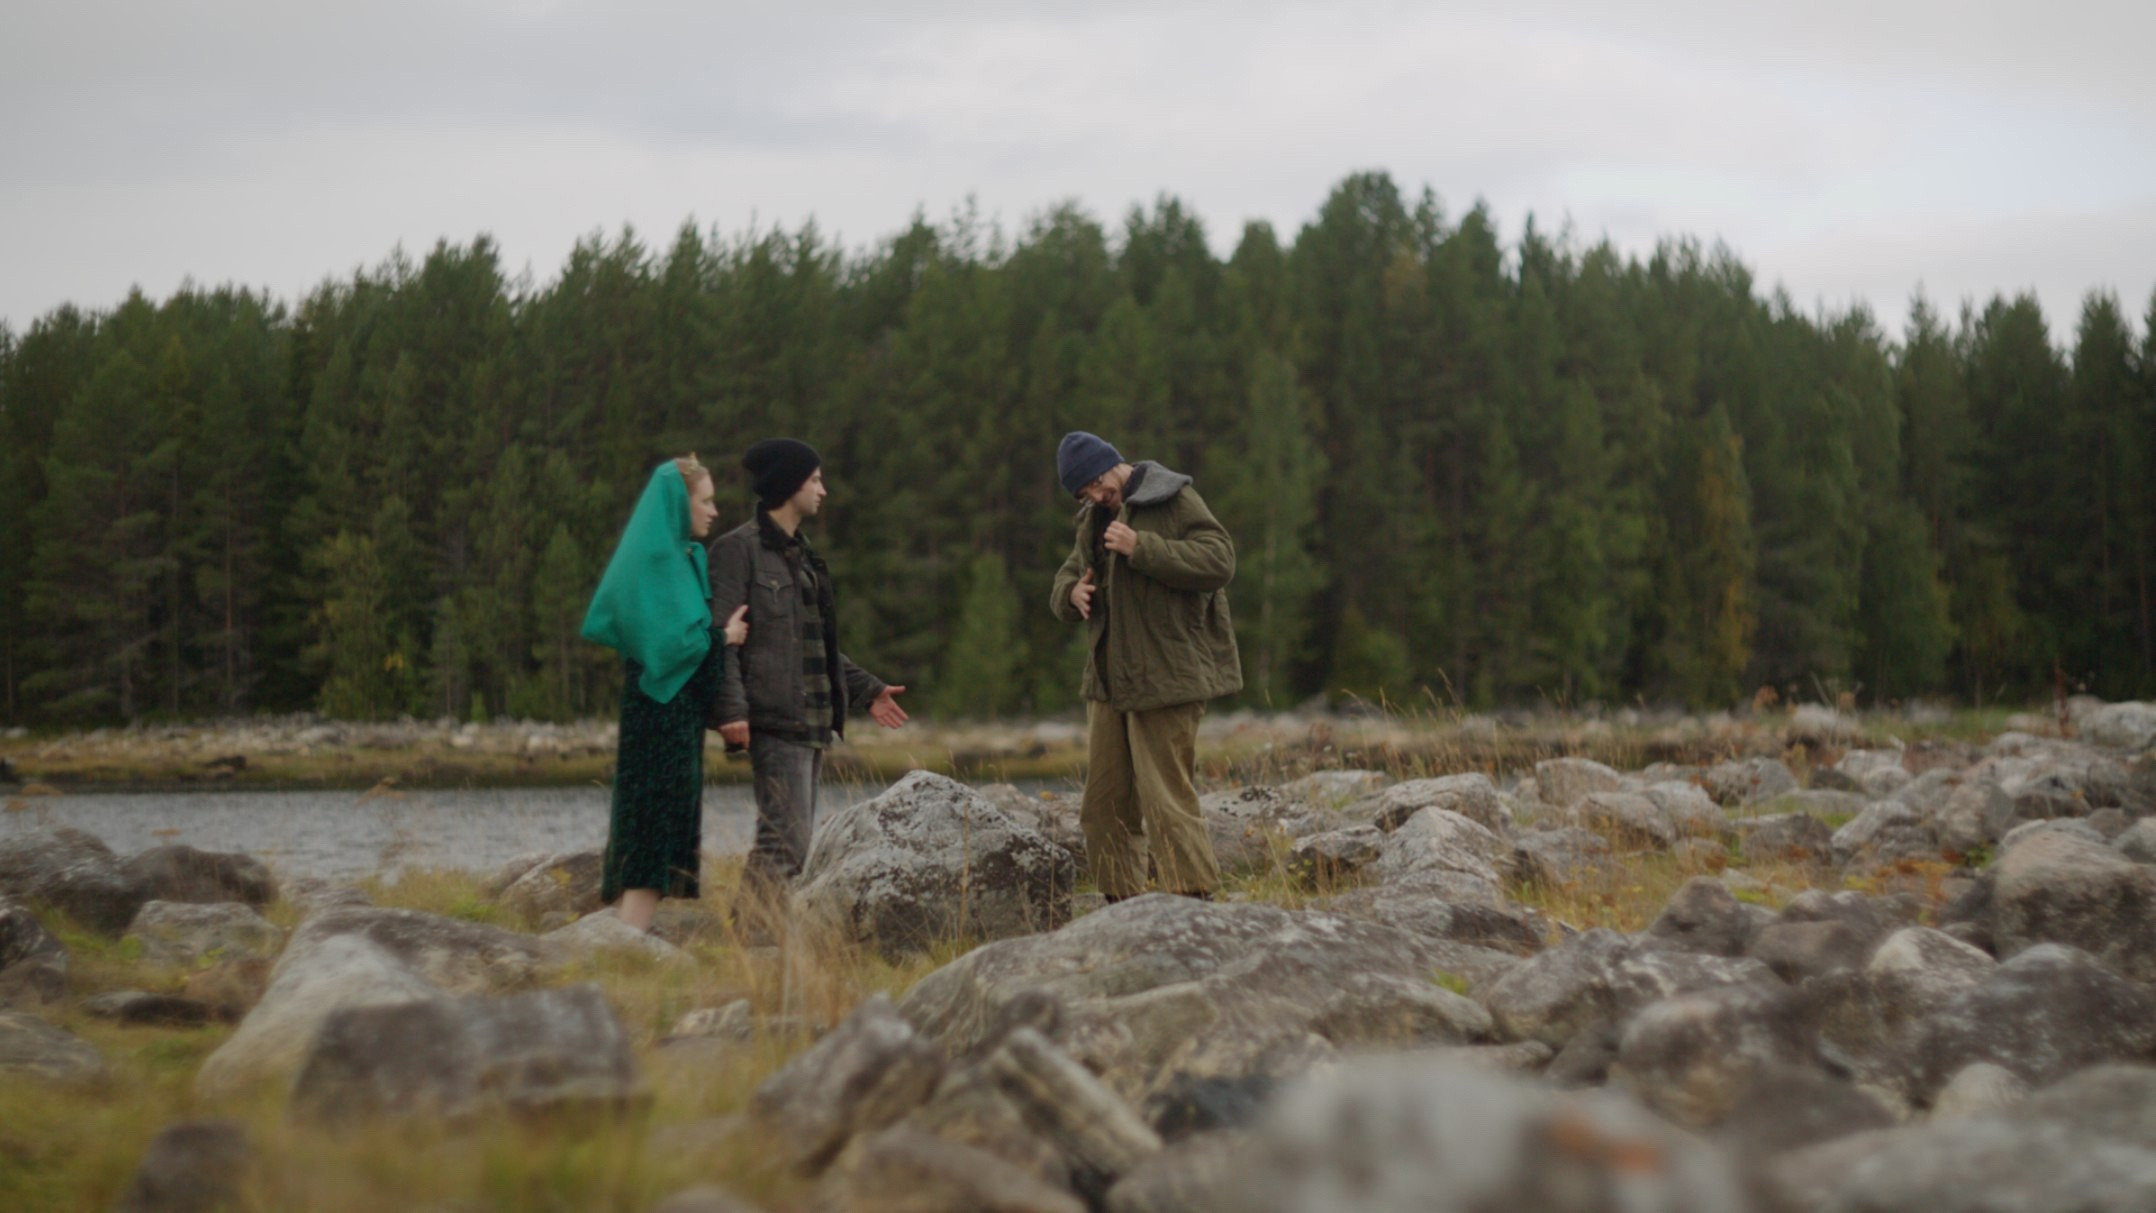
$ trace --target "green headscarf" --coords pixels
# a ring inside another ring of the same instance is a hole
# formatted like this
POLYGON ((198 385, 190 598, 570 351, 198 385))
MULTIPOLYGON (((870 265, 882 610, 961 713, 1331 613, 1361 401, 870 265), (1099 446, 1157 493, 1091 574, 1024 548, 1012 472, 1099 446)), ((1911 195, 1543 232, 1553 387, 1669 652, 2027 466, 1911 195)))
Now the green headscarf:
POLYGON ((617 650, 643 668, 637 685, 655 702, 669 703, 702 662, 711 645, 708 568, 705 550, 692 536, 686 483, 671 459, 655 469, 613 553, 582 624, 581 633, 587 639, 617 650))

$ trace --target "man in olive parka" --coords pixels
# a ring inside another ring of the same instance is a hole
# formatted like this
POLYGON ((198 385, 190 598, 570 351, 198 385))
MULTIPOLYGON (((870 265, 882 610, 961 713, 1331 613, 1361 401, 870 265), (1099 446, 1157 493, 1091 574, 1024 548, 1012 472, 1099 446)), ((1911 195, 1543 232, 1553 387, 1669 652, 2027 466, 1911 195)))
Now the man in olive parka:
POLYGON ((1192 478, 1151 461, 1126 462, 1112 445, 1089 433, 1073 432, 1062 438, 1057 454, 1059 481, 1081 501, 1073 550, 1056 575, 1049 605, 1058 619, 1086 624, 1089 645, 1081 693, 1088 702, 1088 770, 1080 813, 1090 868, 1101 891, 1112 901, 1146 891, 1148 853, 1162 890, 1208 898, 1219 883, 1219 871, 1194 787, 1196 731, 1207 699, 1241 690, 1242 678, 1226 593, 1236 567, 1233 541, 1192 486, 1192 478))

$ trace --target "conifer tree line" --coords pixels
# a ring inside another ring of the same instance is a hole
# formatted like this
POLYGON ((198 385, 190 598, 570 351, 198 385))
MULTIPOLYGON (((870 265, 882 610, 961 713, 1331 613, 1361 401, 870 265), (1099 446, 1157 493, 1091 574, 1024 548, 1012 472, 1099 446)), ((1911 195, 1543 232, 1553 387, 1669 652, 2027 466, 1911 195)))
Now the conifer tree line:
POLYGON ((1077 427, 1189 473, 1239 542, 1233 604, 1252 704, 1286 707, 1317 693, 1477 706, 1635 702, 1727 706, 1766 684, 1808 697, 1995 699, 2048 693, 2058 675, 2107 698, 2156 694, 2156 300, 2138 326, 2110 293, 2090 293, 2064 351, 2032 296, 1997 297, 1948 317, 1920 297, 1898 340, 1862 311, 1803 313, 1726 251, 1671 239, 1644 260, 1527 227, 1508 244, 1482 205, 1458 215, 1374 172, 1344 179, 1290 242, 1251 222, 1223 260, 1190 210, 1166 196, 1111 229, 1071 205, 1044 212, 1011 237, 967 211, 850 253, 809 226, 726 235, 687 225, 662 249, 627 233, 581 241, 551 282, 513 278, 485 236, 327 282, 292 305, 249 290, 186 288, 160 303, 136 294, 108 312, 61 307, 0 343, 0 718, 66 724, 315 708, 339 717, 606 715, 619 697, 618 659, 577 637, 587 599, 650 466, 693 449, 717 470, 724 528, 752 509, 733 460, 754 438, 799 435, 822 450, 832 497, 811 532, 837 572, 846 648, 948 716, 1072 708, 1082 642, 1046 612, 1046 586, 1070 542, 1074 504, 1054 484, 1053 443, 1077 427))

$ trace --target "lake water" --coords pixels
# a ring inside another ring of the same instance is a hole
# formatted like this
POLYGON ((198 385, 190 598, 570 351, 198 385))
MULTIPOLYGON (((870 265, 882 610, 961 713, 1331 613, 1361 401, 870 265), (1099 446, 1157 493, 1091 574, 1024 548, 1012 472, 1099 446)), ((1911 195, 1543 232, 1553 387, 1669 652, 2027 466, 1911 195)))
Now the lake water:
MULTIPOLYGON (((596 848, 606 843, 609 795, 603 786, 524 789, 413 790, 380 796, 357 791, 213 791, 174 793, 103 793, 21 798, 19 810, 0 814, 0 838, 53 825, 72 826, 99 837, 121 857, 170 842, 212 851, 241 851, 258 857, 283 876, 349 880, 406 868, 447 868, 486 872, 523 853, 596 848)), ((752 842, 754 814, 751 790, 745 785, 707 785, 704 796, 704 849, 717 854, 744 853, 752 842)), ((883 791, 883 785, 826 783, 821 790, 819 810, 825 814, 883 791)))

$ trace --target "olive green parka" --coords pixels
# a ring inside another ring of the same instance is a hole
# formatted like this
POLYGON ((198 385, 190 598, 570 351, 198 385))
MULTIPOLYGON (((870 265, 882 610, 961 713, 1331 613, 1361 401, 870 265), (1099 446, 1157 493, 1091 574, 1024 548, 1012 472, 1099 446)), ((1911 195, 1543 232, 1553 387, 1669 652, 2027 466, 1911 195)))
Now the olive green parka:
POLYGON ((1128 713, 1200 701, 1240 691, 1243 683, 1226 590, 1235 570, 1234 542, 1192 486, 1191 478, 1149 461, 1137 464, 1123 504, 1115 512, 1084 504, 1076 515, 1074 548, 1054 577, 1050 606, 1055 617, 1069 623, 1081 619, 1069 596, 1089 567, 1097 587, 1087 625, 1089 641, 1082 696, 1128 713), (1107 552, 1100 538, 1112 520, 1120 520, 1139 534, 1135 552, 1129 556, 1107 552))

